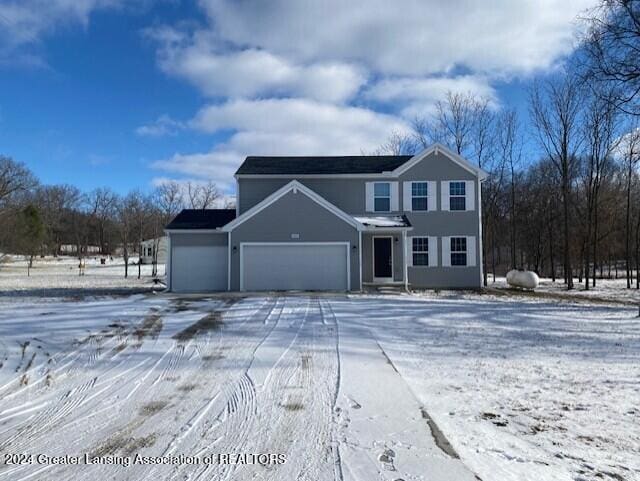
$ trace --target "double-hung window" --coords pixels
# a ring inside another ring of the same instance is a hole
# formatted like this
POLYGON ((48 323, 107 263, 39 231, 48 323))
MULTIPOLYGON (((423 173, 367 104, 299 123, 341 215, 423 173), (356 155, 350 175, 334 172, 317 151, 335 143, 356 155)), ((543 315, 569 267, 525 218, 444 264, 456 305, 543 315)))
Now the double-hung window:
POLYGON ((467 266, 467 241, 466 237, 450 237, 451 266, 467 266))
POLYGON ((374 212, 390 212, 391 208, 391 190, 389 182, 375 182, 374 185, 374 212))
POLYGON ((428 211, 428 182, 411 182, 411 195, 412 211, 428 211))
POLYGON ((466 183, 463 181, 454 181, 449 183, 450 205, 450 211, 466 211, 466 183))
POLYGON ((428 237, 412 237, 413 266, 429 266, 429 246, 428 237))

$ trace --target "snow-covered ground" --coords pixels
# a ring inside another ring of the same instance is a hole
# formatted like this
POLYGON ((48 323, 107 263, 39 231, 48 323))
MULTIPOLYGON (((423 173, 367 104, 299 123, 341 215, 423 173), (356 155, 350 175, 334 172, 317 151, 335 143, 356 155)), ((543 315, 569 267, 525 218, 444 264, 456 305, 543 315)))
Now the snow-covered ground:
MULTIPOLYGON (((535 293, 542 295, 547 294, 565 296, 570 296, 578 300, 583 299, 587 299, 604 301, 627 302, 631 302, 640 303, 640 290, 635 288, 635 278, 632 289, 626 288, 626 279, 597 279, 595 288, 591 286, 589 290, 585 290, 584 283, 579 283, 575 279, 575 288, 568 292, 565 285, 561 279, 554 282, 549 278, 541 278, 539 287, 535 289, 535 293)), ((505 289, 513 289, 507 283, 505 277, 497 277, 495 282, 493 282, 493 277, 489 276, 488 288, 505 289)))
POLYGON ((6 465, 0 458, 0 480, 48 479, 315 480, 553 480, 640 480, 640 323, 633 308, 482 296, 274 296, 183 298, 151 293, 113 298, 0 298, 0 453, 81 455, 117 461, 136 456, 195 456, 202 464, 118 465, 59 465, 25 459, 22 465, 6 465), (224 464, 203 464, 207 454, 284 454, 285 464, 224 464))
MULTIPOLYGON (((137 257, 130 258, 129 273, 128 278, 124 278, 124 261, 121 257, 107 258, 105 265, 100 265, 100 257, 86 257, 85 262, 85 268, 84 275, 80 276, 78 267, 79 263, 77 258, 68 256, 36 258, 28 277, 27 272, 28 262, 21 256, 13 256, 0 263, 0 292, 9 293, 39 295, 57 293, 72 290, 100 290, 147 289, 153 287, 152 276, 152 265, 141 265, 141 279, 137 279, 138 267, 130 262, 137 261, 137 257)), ((159 276, 164 276, 165 270, 164 265, 158 265, 159 276)))

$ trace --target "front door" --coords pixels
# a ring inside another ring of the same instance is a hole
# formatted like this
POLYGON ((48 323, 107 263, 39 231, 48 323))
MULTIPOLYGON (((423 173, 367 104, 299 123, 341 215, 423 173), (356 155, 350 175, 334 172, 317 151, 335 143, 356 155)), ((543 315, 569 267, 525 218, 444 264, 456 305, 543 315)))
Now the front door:
POLYGON ((392 237, 374 237, 373 242, 374 246, 373 250, 374 264, 374 281, 387 281, 392 280, 392 237))

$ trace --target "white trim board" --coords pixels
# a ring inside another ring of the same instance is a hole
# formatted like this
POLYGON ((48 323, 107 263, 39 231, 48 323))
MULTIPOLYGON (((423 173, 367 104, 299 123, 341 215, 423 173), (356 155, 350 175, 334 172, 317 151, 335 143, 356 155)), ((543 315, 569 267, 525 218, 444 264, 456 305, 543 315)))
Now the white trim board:
POLYGON ((321 196, 299 182, 295 180, 293 180, 276 191, 263 200, 223 227, 222 230, 226 232, 231 231, 263 210, 290 192, 299 193, 303 194, 342 220, 351 225, 359 231, 364 230, 364 226, 348 214, 329 202, 321 196))
POLYGON ((351 290, 351 247, 350 242, 336 242, 332 241, 324 242, 319 241, 317 242, 241 242, 239 246, 239 265, 240 269, 239 276, 239 290, 244 292, 244 262, 243 255, 245 246, 298 246, 302 245, 311 246, 320 246, 337 245, 344 246, 346 250, 347 288, 347 292, 351 290))

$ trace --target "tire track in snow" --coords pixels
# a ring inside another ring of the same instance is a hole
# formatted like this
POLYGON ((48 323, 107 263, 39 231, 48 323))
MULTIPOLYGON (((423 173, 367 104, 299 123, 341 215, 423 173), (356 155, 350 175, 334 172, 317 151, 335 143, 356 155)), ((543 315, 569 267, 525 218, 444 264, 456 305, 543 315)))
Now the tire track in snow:
MULTIPOLYGON (((174 433, 167 443, 160 455, 174 454, 178 451, 191 454, 205 451, 223 437, 221 430, 232 423, 232 418, 238 416, 247 418, 251 410, 251 399, 255 398, 250 380, 243 377, 256 349, 269 335, 277 324, 285 305, 284 300, 280 298, 262 299, 258 306, 245 313, 242 305, 236 305, 232 311, 225 314, 223 320, 230 318, 223 325, 223 336, 219 338, 219 343, 225 347, 225 351, 233 355, 233 359, 215 358, 221 364, 212 371, 210 361, 205 360, 208 354, 219 352, 221 346, 209 345, 209 349, 202 349, 202 363, 195 369, 198 374, 204 369, 212 373, 211 377, 197 375, 203 383, 202 390, 212 389, 205 404, 200 404, 183 424, 169 430, 174 433), (245 358, 246 366, 242 368, 242 362, 245 358), (242 329, 249 324, 248 332, 242 329), (259 329, 267 331, 262 334, 259 329)), ((197 472, 195 467, 184 466, 167 475, 166 468, 153 466, 136 473, 138 479, 147 479, 170 478, 191 479, 197 472)), ((229 428, 229 435, 238 435, 239 430, 229 428)))
MULTIPOLYGON (((287 308, 287 299, 278 297, 261 323, 266 332, 256 343, 249 347, 245 366, 241 367, 237 377, 224 383, 219 396, 214 399, 206 408, 213 413, 210 420, 203 415, 198 421, 201 425, 201 436, 191 448, 189 452, 203 453, 214 445, 222 452, 234 452, 237 448, 245 443, 251 431, 251 427, 256 411, 256 404, 255 387, 248 373, 258 351, 278 327, 287 308)), ((230 465, 213 465, 204 467, 186 467, 170 479, 177 477, 187 480, 214 479, 218 480, 227 479, 234 467, 230 465), (185 469, 190 469, 191 473, 185 473, 185 469)), ((196 427, 190 426, 190 434, 196 427)))
POLYGON ((246 452, 253 453, 268 452, 282 453, 288 456, 287 463, 277 466, 258 466, 242 465, 233 467, 233 480, 248 480, 257 477, 262 480, 301 479, 326 480, 335 479, 335 469, 331 449, 332 431, 331 414, 336 383, 334 377, 337 369, 335 327, 325 318, 320 300, 311 299, 295 337, 290 344, 282 343, 282 354, 257 389, 258 407, 254 431, 247 444, 237 447, 230 452, 246 452))

